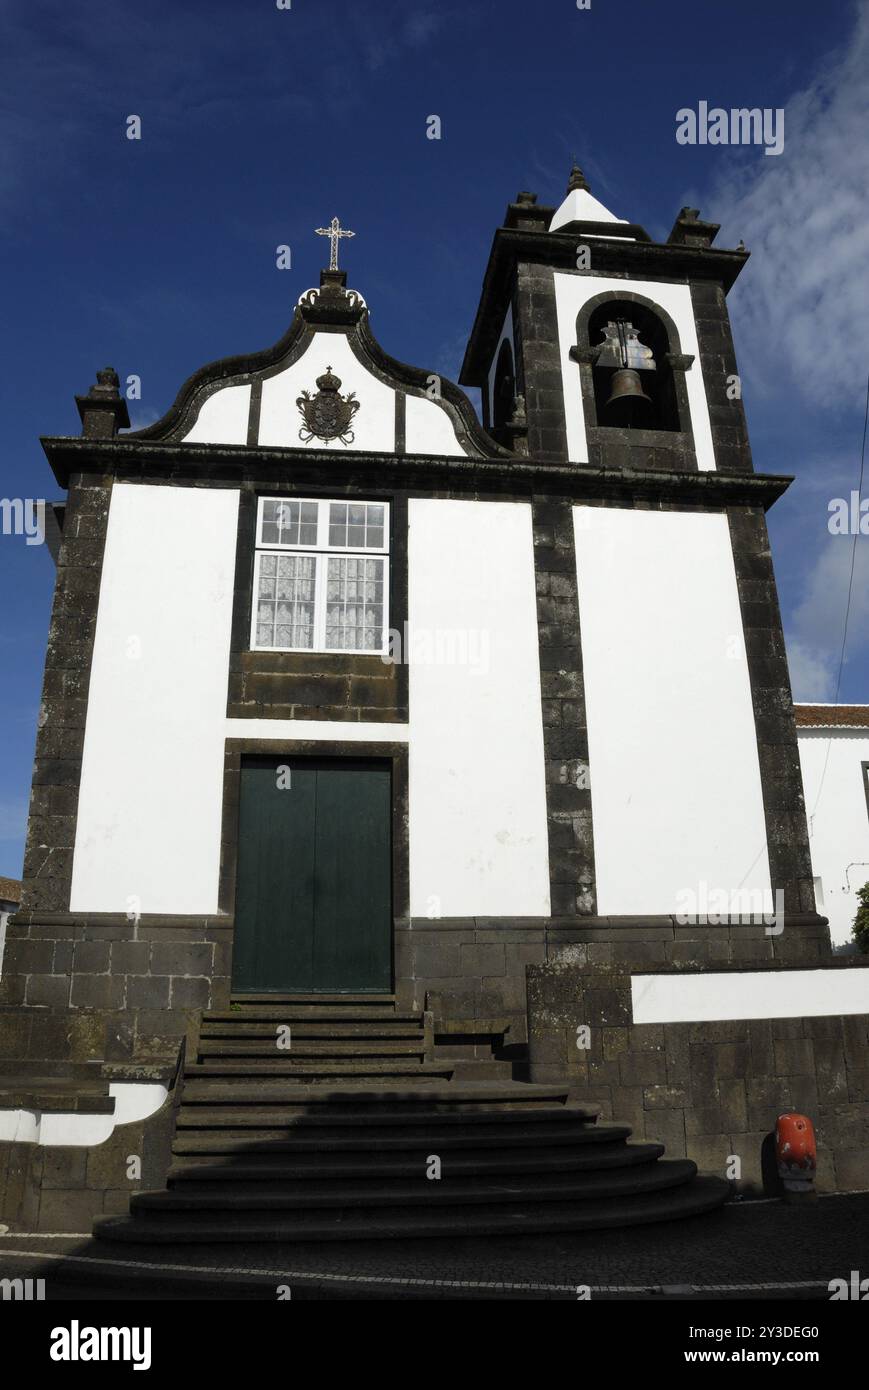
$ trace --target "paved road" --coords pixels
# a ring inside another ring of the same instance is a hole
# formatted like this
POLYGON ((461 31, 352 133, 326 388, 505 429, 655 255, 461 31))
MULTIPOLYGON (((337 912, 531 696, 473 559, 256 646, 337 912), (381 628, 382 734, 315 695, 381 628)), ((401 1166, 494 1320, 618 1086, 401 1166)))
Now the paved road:
POLYGON ((826 1196, 797 1208, 773 1201, 734 1203, 711 1215, 630 1230, 545 1237, 305 1245, 135 1246, 96 1242, 85 1236, 0 1236, 0 1277, 45 1278, 47 1298, 173 1298, 276 1299, 278 1285, 289 1285, 293 1298, 463 1298, 576 1299, 578 1286, 590 1286, 593 1298, 828 1298, 828 1282, 856 1270, 869 1278, 869 1193, 826 1196))

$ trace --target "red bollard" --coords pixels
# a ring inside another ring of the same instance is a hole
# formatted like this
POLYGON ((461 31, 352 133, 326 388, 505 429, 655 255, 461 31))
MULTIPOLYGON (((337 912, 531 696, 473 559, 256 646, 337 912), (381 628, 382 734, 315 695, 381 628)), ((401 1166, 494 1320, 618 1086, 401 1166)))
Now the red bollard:
POLYGON ((817 1166, 817 1153, 815 1135, 811 1120, 806 1115, 790 1112, 779 1116, 776 1122, 776 1152, 779 1175, 784 1185, 786 1199, 790 1197, 811 1197, 816 1195, 813 1185, 817 1166))

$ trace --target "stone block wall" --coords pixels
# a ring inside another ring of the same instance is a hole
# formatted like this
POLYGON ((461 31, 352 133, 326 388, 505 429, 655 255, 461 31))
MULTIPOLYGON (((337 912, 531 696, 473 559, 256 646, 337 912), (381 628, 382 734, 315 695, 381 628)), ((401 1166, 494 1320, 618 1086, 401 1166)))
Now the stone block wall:
POLYGON ((545 960, 546 934, 540 919, 514 919, 504 922, 480 918, 439 920, 417 919, 397 924, 395 943, 395 988, 400 1009, 429 1007, 435 1015, 435 1027, 444 1020, 505 1019, 509 1022, 511 1043, 525 1040, 525 966, 545 960))
POLYGON ((173 1097, 171 1093, 159 1111, 150 1118, 117 1127, 103 1144, 92 1146, 46 1146, 30 1143, 0 1142, 0 1221, 14 1232, 89 1234, 94 1218, 104 1215, 126 1215, 130 1196, 135 1192, 163 1188, 169 1163, 173 1121, 173 1097), (129 1157, 141 1159, 141 1176, 133 1181, 127 1177, 129 1157))
POLYGON ((664 1143, 669 1158, 690 1157, 704 1171, 726 1176, 731 1155, 741 1159, 740 1188, 755 1196, 764 1190, 762 1148, 780 1113, 791 1110, 807 1113, 815 1125, 819 1154, 817 1189, 824 1192, 869 1188, 869 1015, 661 1024, 634 1024, 629 966, 580 963, 569 953, 527 971, 530 1075, 533 1081, 569 1080, 577 1099, 599 1107, 602 1121, 615 1120, 631 1125, 634 1139, 664 1143), (590 1047, 577 1047, 577 1029, 584 1024, 590 1029, 590 1047))
POLYGON ((395 924, 395 988, 402 1008, 431 1006, 437 1021, 442 1019, 507 1018, 512 1043, 526 1040, 526 967, 550 961, 568 951, 573 963, 592 969, 616 967, 637 971, 677 968, 692 970, 763 965, 819 966, 829 959, 829 936, 823 918, 790 919, 779 936, 767 936, 763 926, 705 925, 681 926, 671 918, 612 919, 587 916, 540 918, 403 919, 395 924))
POLYGON ((0 989, 0 1073, 14 1073, 16 1062, 41 1062, 46 1076, 60 1064, 114 1064, 135 1076, 138 1067, 175 1065, 181 1040, 195 1026, 202 1008, 229 1008, 232 924, 220 919, 176 919, 143 916, 138 923, 106 913, 88 916, 19 913, 8 925, 0 989))

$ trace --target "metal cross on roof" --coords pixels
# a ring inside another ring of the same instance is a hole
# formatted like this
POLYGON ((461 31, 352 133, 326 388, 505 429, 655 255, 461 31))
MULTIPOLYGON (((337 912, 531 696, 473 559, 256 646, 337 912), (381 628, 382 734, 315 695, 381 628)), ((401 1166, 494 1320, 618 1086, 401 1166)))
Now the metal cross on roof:
POLYGON ((329 270, 338 270, 338 246, 340 238, 355 237, 355 232, 341 228, 338 217, 333 217, 329 227, 316 229, 316 234, 330 237, 331 250, 329 270))

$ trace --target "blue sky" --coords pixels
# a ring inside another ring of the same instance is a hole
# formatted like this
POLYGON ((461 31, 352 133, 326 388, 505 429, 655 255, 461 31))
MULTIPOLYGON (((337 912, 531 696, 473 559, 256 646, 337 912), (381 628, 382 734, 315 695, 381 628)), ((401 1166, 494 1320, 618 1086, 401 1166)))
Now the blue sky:
MULTIPOLYGON (((828 501, 856 487, 869 355, 869 221, 866 204, 869 14, 866 3, 738 0, 719 6, 676 0, 595 0, 582 12, 573 0, 462 0, 459 4, 385 0, 296 0, 284 11, 271 0, 113 0, 76 7, 56 0, 6 0, 0 19, 0 229, 6 345, 2 385, 7 423, 0 496, 58 498, 37 436, 80 432, 73 399, 106 363, 142 379, 142 400, 131 404, 134 426, 159 418, 186 377, 206 360, 269 345, 286 330, 298 294, 317 281, 325 244, 312 231, 336 214, 358 233, 341 258, 370 306, 374 333, 392 355, 456 377, 493 232, 518 189, 534 190, 544 204, 560 202, 574 152, 603 203, 662 239, 686 202, 722 223, 721 244, 743 240, 754 255, 730 298, 756 469, 797 475, 797 482, 769 516, 797 699, 833 699, 852 542, 827 534, 828 501), (767 158, 760 149, 676 144, 676 111, 703 100, 713 105, 785 108, 785 153, 767 158), (275 247, 292 247, 293 269, 276 270, 275 247), (442 140, 426 139, 426 117, 441 116, 442 140), (142 140, 124 138, 131 114, 142 119, 142 140)), ((19 876, 53 576, 50 556, 20 537, 0 536, 0 729, 0 874, 19 876)), ((842 700, 869 701, 869 538, 860 538, 842 700)))

